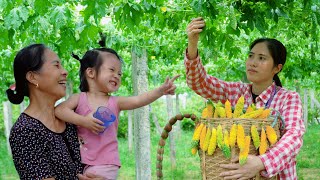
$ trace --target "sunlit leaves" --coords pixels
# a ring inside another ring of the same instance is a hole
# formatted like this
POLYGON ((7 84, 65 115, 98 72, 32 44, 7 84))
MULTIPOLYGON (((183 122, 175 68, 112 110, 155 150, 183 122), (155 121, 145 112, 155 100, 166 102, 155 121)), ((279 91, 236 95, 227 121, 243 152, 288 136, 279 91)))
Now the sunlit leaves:
POLYGON ((15 29, 19 27, 23 21, 26 21, 28 17, 28 12, 29 12, 27 8, 23 6, 19 6, 12 9, 8 15, 8 16, 5 17, 4 24, 7 29, 15 29))
POLYGON ((80 3, 85 7, 81 12, 82 17, 83 15, 84 21, 86 24, 89 20, 91 16, 97 25, 99 20, 102 17, 109 15, 110 12, 108 10, 111 5, 112 2, 116 2, 115 1, 105 0, 83 0, 78 3, 80 3))
POLYGON ((127 2, 129 3, 124 3, 119 6, 121 7, 116 7, 114 10, 116 20, 120 21, 119 22, 118 27, 127 28, 128 32, 129 31, 137 32, 139 28, 138 27, 142 18, 144 15, 143 11, 142 11, 141 7, 134 3, 131 3, 127 2))
POLYGON ((63 5, 61 6, 57 6, 52 9, 51 12, 48 17, 50 21, 53 25, 56 30, 56 31, 62 27, 66 26, 70 23, 71 15, 70 9, 63 5))
POLYGON ((0 0, 0 12, 2 12, 7 6, 7 1, 5 0, 0 0))
POLYGON ((83 31, 81 31, 80 36, 79 34, 80 38, 77 42, 78 46, 86 47, 90 47, 89 44, 92 44, 92 40, 96 39, 95 40, 97 41, 98 40, 100 36, 99 35, 99 28, 96 26, 91 24, 87 24, 86 26, 85 24, 83 31))
POLYGON ((38 27, 39 31, 47 32, 48 34, 52 34, 53 32, 52 24, 48 21, 51 20, 45 17, 40 17, 42 16, 38 17, 38 23, 39 21, 38 27))
MULTIPOLYGON (((200 36, 199 53, 210 74, 217 75, 226 80, 240 80, 243 76, 244 68, 244 62, 246 58, 249 44, 256 38, 263 36, 277 38, 287 46, 288 54, 288 60, 280 77, 289 80, 303 77, 311 79, 311 71, 320 68, 320 57, 319 42, 320 8, 318 0, 276 1, 192 0, 185 1, 181 0, 170 1, 160 0, 142 0, 138 1, 106 0, 20 0, 16 1, 0 0, 0 52, 3 71, 8 73, 12 80, 12 74, 11 69, 14 53, 8 57, 3 52, 16 52, 22 47, 34 42, 43 42, 49 44, 65 62, 70 79, 78 80, 77 73, 78 64, 70 58, 71 51, 75 51, 81 55, 89 48, 98 47, 99 32, 106 34, 106 45, 124 54, 129 69, 130 67, 130 53, 133 48, 138 52, 143 48, 147 49, 149 59, 148 65, 151 70, 157 69, 156 73, 151 73, 152 83, 163 80, 166 75, 173 73, 179 73, 184 74, 183 57, 187 44, 186 26, 192 18, 202 16, 206 22, 206 27, 200 36), (101 23, 102 18, 107 18, 111 22, 101 23), (151 60, 152 55, 156 57, 151 60), (223 70, 223 74, 218 72, 223 70)), ((124 89, 130 89, 130 71, 124 73, 123 79, 127 81, 124 89)))
POLYGON ((7 30, 2 26, 0 26, 0 32, 1 36, 0 41, 0 49, 5 49, 8 44, 9 39, 8 35, 9 35, 7 30))
POLYGON ((229 15, 228 20, 229 18, 229 26, 233 28, 235 31, 237 28, 237 21, 234 8, 233 6, 230 6, 229 11, 229 15))

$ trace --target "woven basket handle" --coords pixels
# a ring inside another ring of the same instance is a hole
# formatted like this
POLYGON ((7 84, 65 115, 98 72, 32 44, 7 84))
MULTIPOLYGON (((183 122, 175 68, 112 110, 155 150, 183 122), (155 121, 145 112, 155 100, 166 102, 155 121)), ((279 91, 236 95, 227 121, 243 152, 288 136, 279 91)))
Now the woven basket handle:
POLYGON ((157 172, 157 179, 162 179, 163 177, 162 168, 162 164, 164 151, 164 147, 166 143, 166 139, 168 138, 169 133, 172 129, 172 127, 177 121, 178 120, 182 120, 185 118, 192 118, 190 119, 194 121, 198 118, 193 114, 179 114, 171 118, 164 128, 161 134, 161 137, 158 144, 157 157, 157 162, 156 166, 157 172))

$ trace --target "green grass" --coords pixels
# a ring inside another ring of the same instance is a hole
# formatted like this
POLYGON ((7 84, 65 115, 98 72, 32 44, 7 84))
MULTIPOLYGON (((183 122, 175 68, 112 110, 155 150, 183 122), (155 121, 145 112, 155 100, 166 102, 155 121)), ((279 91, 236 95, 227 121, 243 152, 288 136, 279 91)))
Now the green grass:
POLYGON ((297 164, 298 174, 299 180, 301 180, 316 179, 320 177, 320 137, 320 125, 318 125, 312 124, 314 125, 309 125, 304 137, 304 143, 302 147, 300 152, 297 157, 297 164))
MULTIPOLYGON (((171 168, 169 148, 169 140, 167 139, 164 151, 163 160, 162 164, 163 168, 162 172, 163 172, 164 179, 201 179, 200 164, 200 160, 199 156, 195 156, 191 155, 190 146, 190 139, 192 139, 192 132, 188 131, 183 131, 180 136, 176 137, 176 158, 177 160, 176 165, 176 169, 172 171, 171 168)), ((119 139, 119 145, 120 157, 122 164, 119 175, 119 179, 135 179, 135 170, 134 147, 132 152, 128 152, 128 147, 127 140, 123 139, 119 139)), ((151 161, 152 179, 156 179, 156 162, 158 142, 161 136, 152 131, 151 144, 152 144, 151 149, 151 161)))
MULTIPOLYGON (((171 169, 170 158, 168 146, 169 146, 169 142, 167 139, 163 160, 163 171, 164 179, 201 179, 199 156, 192 156, 190 152, 190 147, 189 143, 193 133, 189 131, 184 131, 176 140, 176 146, 177 168, 173 172, 171 169)), ((301 180, 315 179, 320 177, 320 155, 319 151, 320 147, 320 125, 310 125, 304 137, 304 144, 297 158, 298 179, 301 180)), ((135 170, 134 147, 132 152, 128 151, 127 139, 119 139, 119 145, 120 157, 122 164, 119 174, 119 179, 134 180, 135 178, 135 170)), ((0 179, 11 180, 19 180, 13 164, 11 156, 8 155, 7 151, 5 138, 0 135, 0 179)), ((156 161, 158 142, 160 136, 154 132, 152 132, 151 143, 152 143, 151 150, 151 157, 152 179, 156 179, 156 161)))
POLYGON ((11 155, 10 156, 7 150, 7 146, 5 137, 0 135, 0 179, 7 180, 12 180, 19 179, 16 171, 14 167, 14 166, 11 155))

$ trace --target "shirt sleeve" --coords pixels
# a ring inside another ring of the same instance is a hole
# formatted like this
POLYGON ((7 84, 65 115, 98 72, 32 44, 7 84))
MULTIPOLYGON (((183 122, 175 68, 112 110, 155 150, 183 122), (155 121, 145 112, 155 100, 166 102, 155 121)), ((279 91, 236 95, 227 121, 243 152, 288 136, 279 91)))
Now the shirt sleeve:
POLYGON ((283 106, 280 111, 283 118, 285 122, 285 128, 284 133, 280 140, 276 144, 276 145, 269 150, 266 154, 260 155, 260 158, 264 164, 266 170, 261 173, 264 177, 271 177, 277 174, 287 167, 293 164, 295 161, 296 156, 300 150, 303 142, 302 138, 305 130, 302 113, 302 104, 300 98, 298 94, 293 91, 286 99, 283 106))
POLYGON ((186 51, 184 61, 185 66, 186 70, 186 79, 188 87, 195 91, 199 95, 207 99, 210 99, 216 102, 220 100, 223 104, 227 99, 234 105, 239 97, 241 95, 245 93, 241 90, 244 90, 244 83, 238 82, 229 82, 223 81, 213 76, 208 75, 200 59, 199 54, 194 60, 188 59, 187 49, 186 51))
POLYGON ((19 173, 20 179, 30 179, 41 180, 41 179, 53 177, 51 170, 50 164, 47 158, 51 156, 47 153, 49 153, 46 149, 47 145, 46 140, 41 134, 42 133, 31 127, 27 126, 23 128, 14 129, 11 133, 10 140, 10 144, 12 151, 13 159, 17 172, 19 173))

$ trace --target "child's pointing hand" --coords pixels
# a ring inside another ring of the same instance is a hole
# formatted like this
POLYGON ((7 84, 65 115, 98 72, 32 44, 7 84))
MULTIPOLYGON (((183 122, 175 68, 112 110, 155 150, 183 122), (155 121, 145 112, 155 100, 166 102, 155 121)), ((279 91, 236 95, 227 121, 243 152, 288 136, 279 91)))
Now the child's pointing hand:
POLYGON ((174 95, 175 93, 176 86, 175 86, 173 82, 179 77, 181 76, 179 75, 174 76, 171 80, 168 76, 166 79, 166 80, 163 85, 159 86, 161 87, 159 88, 163 95, 165 95, 169 94, 174 95))

